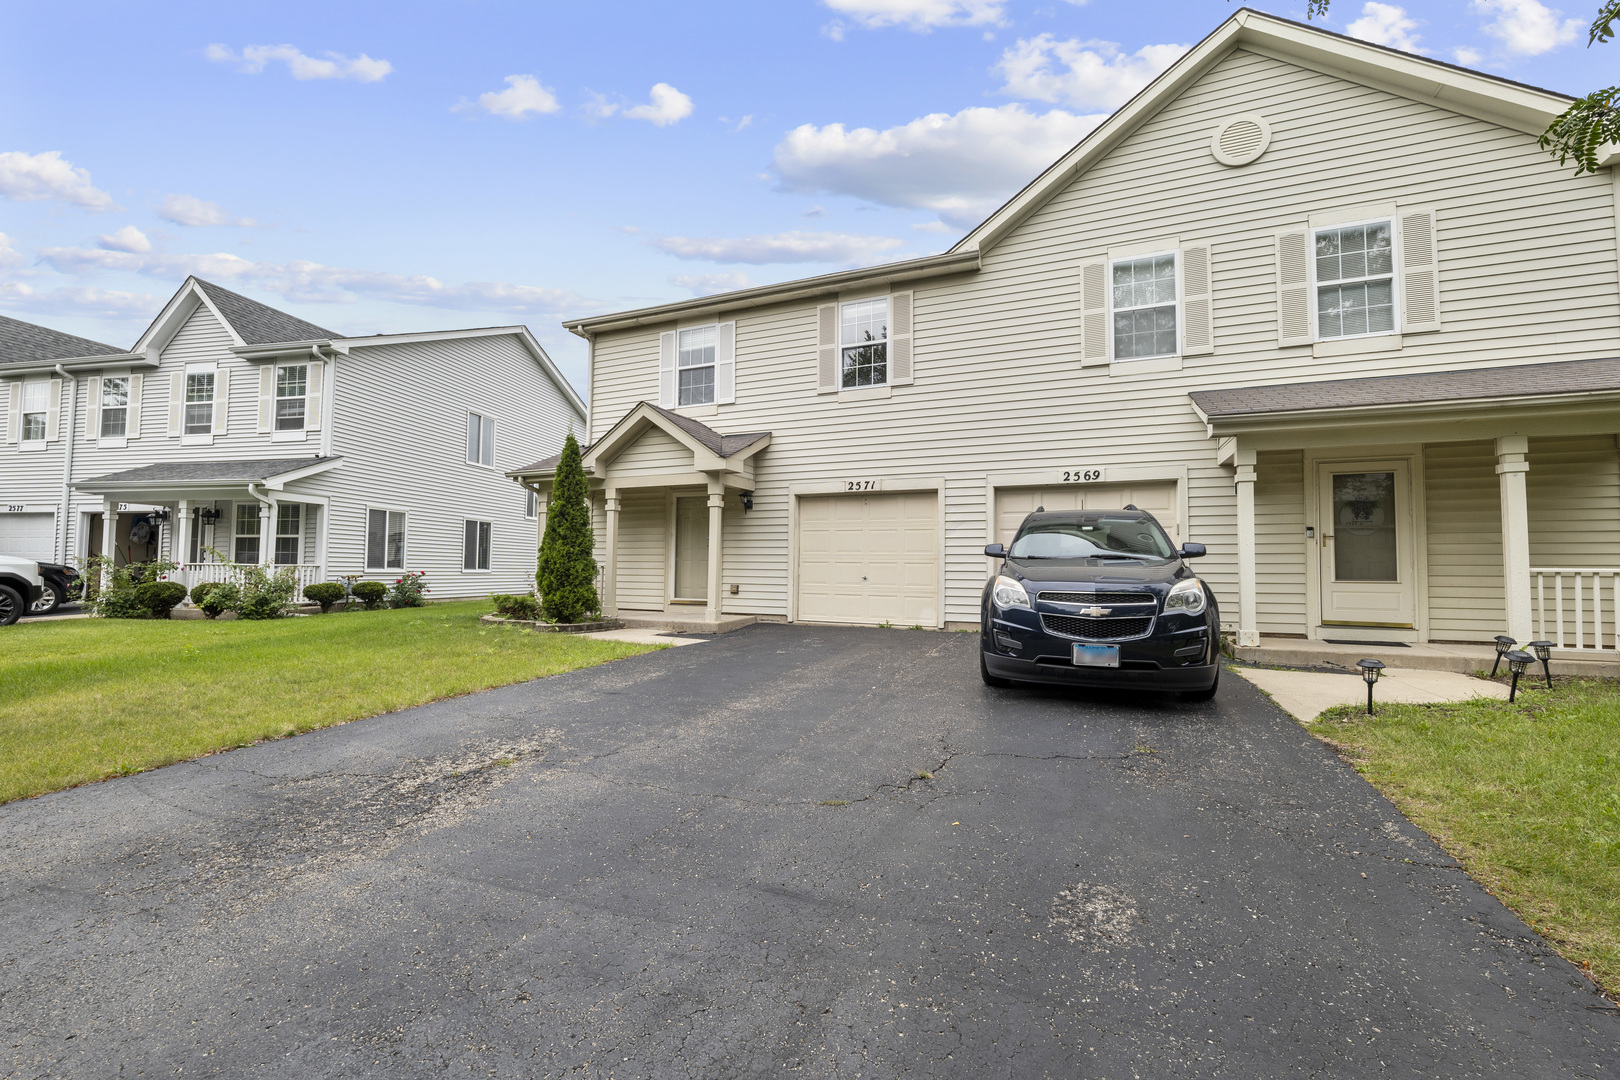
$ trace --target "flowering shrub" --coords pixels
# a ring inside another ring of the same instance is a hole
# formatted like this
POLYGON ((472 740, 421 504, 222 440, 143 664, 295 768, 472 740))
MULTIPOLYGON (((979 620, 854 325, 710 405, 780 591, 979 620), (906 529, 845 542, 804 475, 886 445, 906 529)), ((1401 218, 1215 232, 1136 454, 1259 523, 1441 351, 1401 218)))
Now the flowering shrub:
POLYGON ((410 572, 397 579, 387 595, 390 608, 420 607, 425 605, 424 594, 429 591, 424 584, 425 572, 410 572))

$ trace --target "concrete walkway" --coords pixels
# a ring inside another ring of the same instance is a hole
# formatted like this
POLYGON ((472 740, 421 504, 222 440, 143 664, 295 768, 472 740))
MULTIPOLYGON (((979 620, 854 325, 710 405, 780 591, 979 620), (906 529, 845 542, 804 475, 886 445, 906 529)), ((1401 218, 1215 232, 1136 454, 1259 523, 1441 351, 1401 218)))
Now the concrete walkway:
MULTIPOLYGON (((1495 656, 1495 649, 1490 645, 1468 644, 1420 643, 1406 645, 1346 644, 1315 640, 1277 637, 1266 635, 1258 646, 1238 646, 1235 652, 1238 662, 1299 668, 1341 669, 1354 673, 1356 660, 1365 657, 1377 658, 1392 666, 1469 674, 1490 669, 1495 656)), ((1620 677, 1620 658, 1614 651, 1554 649, 1550 666, 1554 675, 1620 677)))
MULTIPOLYGON (((1365 704, 1367 686, 1359 674, 1235 667, 1233 671, 1265 692, 1281 707, 1302 722, 1309 722, 1330 707, 1343 704, 1365 704)), ((1509 688, 1498 683, 1454 672, 1392 667, 1386 669, 1374 689, 1374 703, 1387 702, 1424 704, 1463 701, 1477 697, 1508 698, 1509 688)))

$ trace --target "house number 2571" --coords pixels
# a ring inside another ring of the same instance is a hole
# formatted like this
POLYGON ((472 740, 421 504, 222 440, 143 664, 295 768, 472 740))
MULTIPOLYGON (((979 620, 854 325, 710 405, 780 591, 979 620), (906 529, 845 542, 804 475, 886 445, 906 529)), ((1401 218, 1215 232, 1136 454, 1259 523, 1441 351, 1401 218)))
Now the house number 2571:
POLYGON ((1103 479, 1103 470, 1099 468, 1064 470, 1061 482, 1070 483, 1097 482, 1103 479))
POLYGON ((878 481, 869 479, 865 480, 851 480, 845 481, 846 486, 845 490, 850 492, 859 491, 875 491, 879 489, 878 481))

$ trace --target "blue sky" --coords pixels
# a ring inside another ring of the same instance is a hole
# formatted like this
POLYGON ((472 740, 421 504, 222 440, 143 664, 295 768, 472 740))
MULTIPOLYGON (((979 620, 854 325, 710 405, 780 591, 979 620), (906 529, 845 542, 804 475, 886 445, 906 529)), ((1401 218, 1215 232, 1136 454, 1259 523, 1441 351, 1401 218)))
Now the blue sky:
MULTIPOLYGON (((342 333, 393 332, 526 322, 581 389, 585 346, 558 327, 559 319, 941 251, 1236 8, 1219 0, 778 0, 772 3, 301 3, 9 3, 0 4, 0 312, 127 347, 186 274, 192 272, 342 333)), ((1584 47, 1590 9, 1516 0, 1389 4, 1336 0, 1327 27, 1565 92, 1582 93, 1613 82, 1620 45, 1584 47)), ((1303 19, 1303 6, 1266 9, 1303 19)))

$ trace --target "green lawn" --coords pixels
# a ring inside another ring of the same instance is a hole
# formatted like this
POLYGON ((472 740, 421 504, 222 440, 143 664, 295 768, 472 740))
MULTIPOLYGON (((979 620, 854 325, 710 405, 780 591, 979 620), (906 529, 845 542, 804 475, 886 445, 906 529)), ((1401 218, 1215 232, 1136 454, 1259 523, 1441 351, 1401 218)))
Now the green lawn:
POLYGON ((1348 706, 1332 709, 1308 727, 1335 746, 1413 821, 1428 832, 1477 879, 1574 962, 1586 968, 1611 994, 1620 989, 1620 685, 1612 681, 1557 679, 1552 690, 1521 687, 1517 704, 1493 700, 1443 705, 1383 705, 1373 719, 1348 706))
POLYGON ((20 623, 0 631, 0 802, 172 763, 211 752, 643 653, 648 646, 479 625, 490 604, 480 600, 434 604, 414 609, 343 613, 268 621, 140 621, 92 619, 20 623))

